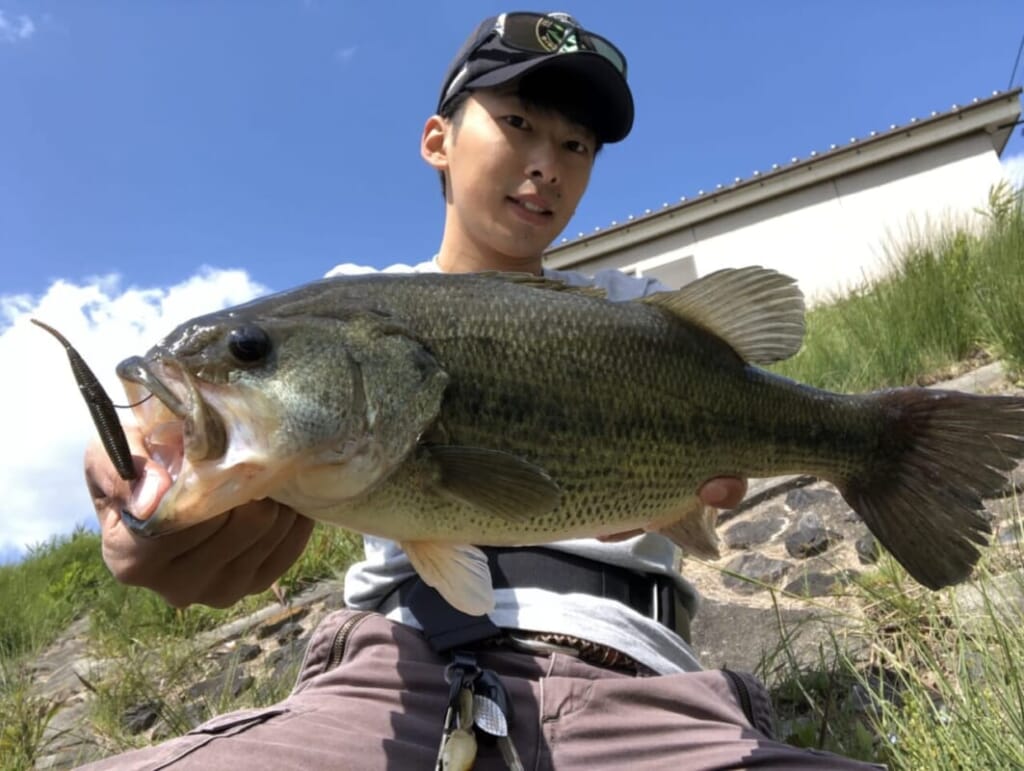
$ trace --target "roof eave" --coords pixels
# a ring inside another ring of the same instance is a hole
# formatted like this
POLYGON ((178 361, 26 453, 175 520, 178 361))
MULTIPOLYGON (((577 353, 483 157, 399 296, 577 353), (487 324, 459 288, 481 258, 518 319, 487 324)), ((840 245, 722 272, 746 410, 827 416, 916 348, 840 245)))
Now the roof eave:
POLYGON ((948 142, 959 137, 982 131, 990 134, 996 154, 1001 154, 1021 113, 1020 96, 1022 89, 1018 88, 963 106, 955 105, 950 111, 916 121, 864 139, 856 139, 846 145, 793 163, 783 168, 754 176, 708 193, 701 192, 696 198, 673 205, 626 223, 619 224, 550 248, 545 255, 545 265, 550 268, 561 269, 639 244, 702 221, 839 176, 884 162, 894 157, 948 142))

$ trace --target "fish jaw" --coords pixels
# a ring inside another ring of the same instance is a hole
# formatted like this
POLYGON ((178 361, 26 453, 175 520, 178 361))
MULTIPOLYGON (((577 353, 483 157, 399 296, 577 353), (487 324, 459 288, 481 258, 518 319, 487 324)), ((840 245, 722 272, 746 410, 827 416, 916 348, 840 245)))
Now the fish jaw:
POLYGON ((274 459, 265 438, 273 433, 272 410, 260 409, 258 394, 241 395, 229 388, 196 382, 185 370, 171 361, 133 359, 123 361, 118 370, 150 457, 164 468, 171 482, 152 514, 144 520, 122 511, 122 522, 138 535, 154 536, 166 534, 208 520, 244 503, 267 496, 291 469, 292 463, 274 459))

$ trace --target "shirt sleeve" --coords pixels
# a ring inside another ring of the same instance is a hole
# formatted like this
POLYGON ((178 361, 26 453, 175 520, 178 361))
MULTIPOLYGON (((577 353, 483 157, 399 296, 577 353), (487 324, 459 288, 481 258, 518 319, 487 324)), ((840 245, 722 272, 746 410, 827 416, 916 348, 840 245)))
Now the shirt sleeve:
POLYGON ((544 270, 544 275, 564 282, 572 286, 594 286, 605 290, 608 299, 615 301, 627 301, 664 291, 671 291, 669 287, 652 277, 642 277, 632 276, 616 269, 607 269, 596 272, 592 277, 581 272, 571 271, 544 270))

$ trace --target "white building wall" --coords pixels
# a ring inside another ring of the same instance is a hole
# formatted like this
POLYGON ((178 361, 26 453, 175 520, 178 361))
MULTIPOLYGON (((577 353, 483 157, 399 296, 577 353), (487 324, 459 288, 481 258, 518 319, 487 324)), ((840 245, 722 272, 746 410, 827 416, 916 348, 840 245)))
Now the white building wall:
POLYGON ((655 276, 674 286, 721 268, 760 264, 794 276, 811 303, 857 284, 885 270, 887 247, 953 222, 966 223, 978 219, 974 209, 986 207, 989 190, 1002 179, 1002 169, 989 137, 979 133, 804 188, 721 216, 704 220, 653 240, 634 245, 619 252, 572 266, 587 273, 610 266, 655 276))

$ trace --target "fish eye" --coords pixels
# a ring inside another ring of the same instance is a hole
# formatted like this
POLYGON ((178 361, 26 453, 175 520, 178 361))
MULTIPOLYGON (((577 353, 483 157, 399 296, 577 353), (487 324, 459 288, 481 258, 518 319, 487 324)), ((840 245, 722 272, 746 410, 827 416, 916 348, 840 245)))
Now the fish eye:
POLYGON ((271 346, 270 338, 264 329, 254 324, 248 324, 233 328, 228 335, 228 349, 231 354, 238 362, 248 364, 259 362, 269 353, 271 346))

